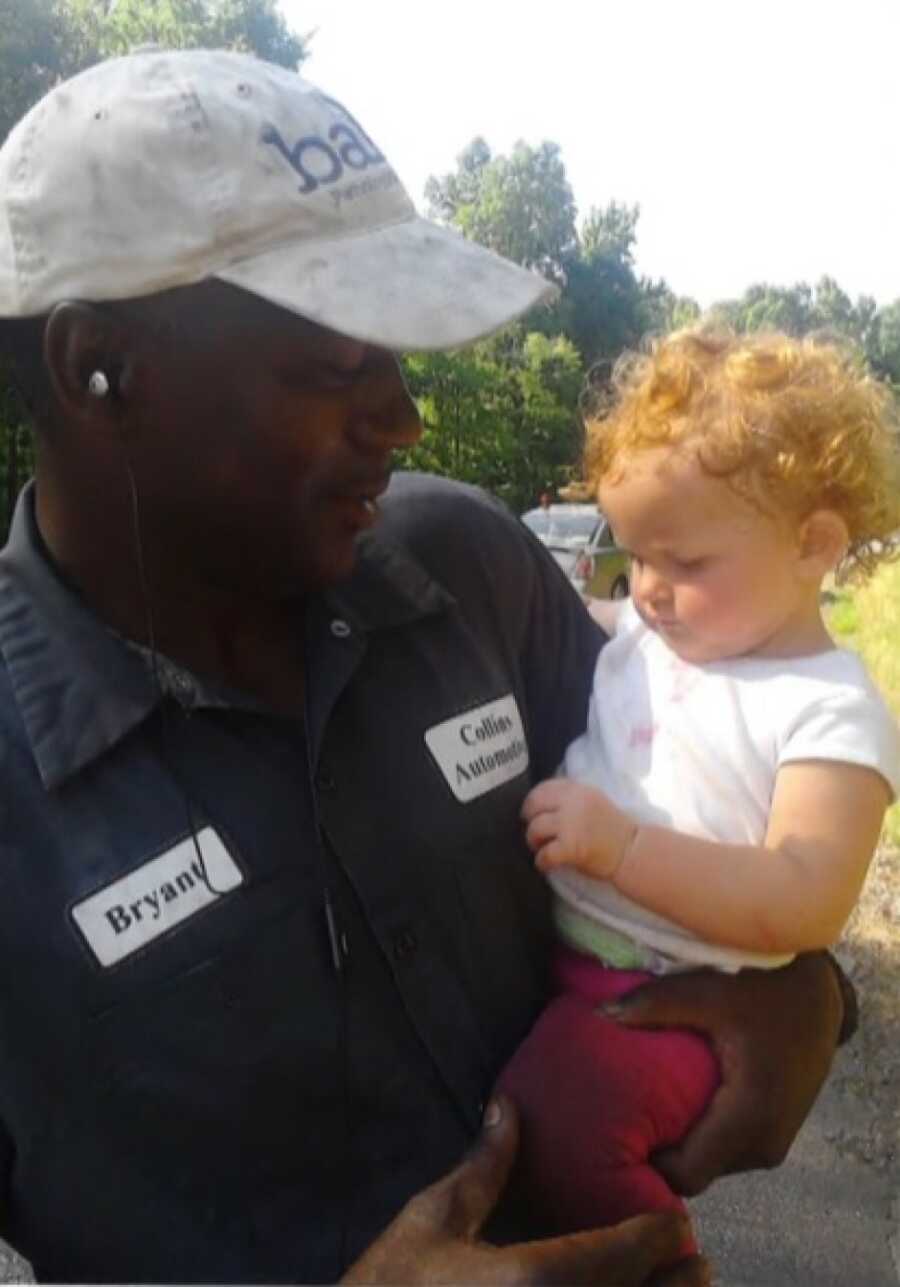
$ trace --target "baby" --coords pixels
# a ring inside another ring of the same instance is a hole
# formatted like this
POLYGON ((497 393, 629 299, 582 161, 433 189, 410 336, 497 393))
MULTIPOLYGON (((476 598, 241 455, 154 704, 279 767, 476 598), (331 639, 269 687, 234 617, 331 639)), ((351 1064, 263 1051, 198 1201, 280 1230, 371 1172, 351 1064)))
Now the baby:
POLYGON ((900 522, 892 397, 847 354, 831 345, 777 335, 742 337, 699 330, 674 334, 618 369, 614 406, 589 426, 588 475, 619 542, 631 556, 631 600, 596 605, 595 614, 613 638, 599 654, 585 733, 568 748, 560 778, 538 784, 523 803, 528 843, 553 887, 560 947, 555 968, 560 991, 502 1075, 499 1085, 519 1103, 523 1120, 522 1168, 536 1209, 558 1231, 615 1222, 639 1212, 681 1205, 649 1160, 653 1152, 676 1142, 701 1112, 718 1085, 718 1067, 706 1041, 686 1031, 649 1032, 619 1027, 596 1009, 659 973, 696 968, 778 968, 797 954, 834 943, 860 892, 887 808, 900 785, 900 739, 896 725, 855 654, 834 647, 819 610, 823 579, 836 568, 869 571, 883 557, 900 522))

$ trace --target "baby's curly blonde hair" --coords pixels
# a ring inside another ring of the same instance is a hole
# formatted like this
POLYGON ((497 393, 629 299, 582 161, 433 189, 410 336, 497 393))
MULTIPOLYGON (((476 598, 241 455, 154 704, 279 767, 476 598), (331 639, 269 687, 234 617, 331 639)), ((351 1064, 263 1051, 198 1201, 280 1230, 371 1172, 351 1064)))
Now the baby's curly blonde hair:
POLYGON ((892 555, 900 522, 900 463, 897 404, 890 389, 871 375, 849 349, 811 337, 797 339, 777 332, 744 336, 703 327, 683 330, 653 342, 643 354, 627 354, 614 369, 608 409, 587 419, 586 476, 594 491, 606 479, 620 475, 629 456, 657 446, 693 450, 704 471, 728 483, 736 493, 764 512, 801 519, 821 507, 836 511, 846 523, 851 540, 839 571, 869 573, 879 561, 892 555))

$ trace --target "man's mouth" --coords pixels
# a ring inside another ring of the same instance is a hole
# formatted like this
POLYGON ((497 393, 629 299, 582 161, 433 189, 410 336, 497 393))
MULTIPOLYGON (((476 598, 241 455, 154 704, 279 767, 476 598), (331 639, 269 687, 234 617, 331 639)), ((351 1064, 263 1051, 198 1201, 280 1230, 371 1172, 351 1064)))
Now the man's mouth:
POLYGON ((387 489, 389 482, 389 475, 385 475, 367 484, 358 491, 358 501, 367 512, 374 515, 377 511, 379 499, 387 489))
POLYGON ((358 488, 352 485, 343 488, 335 494, 335 499, 340 509, 344 511, 352 526, 362 529, 371 526, 377 519, 379 498, 387 489, 389 478, 385 475, 366 483, 358 488))

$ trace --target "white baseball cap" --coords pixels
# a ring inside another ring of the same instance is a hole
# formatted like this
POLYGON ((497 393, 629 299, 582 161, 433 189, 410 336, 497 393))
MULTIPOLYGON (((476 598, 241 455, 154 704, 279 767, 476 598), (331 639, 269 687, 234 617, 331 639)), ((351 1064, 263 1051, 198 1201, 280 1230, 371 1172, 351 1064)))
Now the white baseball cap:
POLYGON ((98 301, 142 296, 216 277, 353 338, 395 349, 447 349, 481 338, 556 293, 548 281, 421 217, 379 149, 347 109, 295 73, 245 55, 226 52, 151 50, 104 62, 51 90, 10 133, 0 153, 0 318, 40 315, 65 298, 98 301))

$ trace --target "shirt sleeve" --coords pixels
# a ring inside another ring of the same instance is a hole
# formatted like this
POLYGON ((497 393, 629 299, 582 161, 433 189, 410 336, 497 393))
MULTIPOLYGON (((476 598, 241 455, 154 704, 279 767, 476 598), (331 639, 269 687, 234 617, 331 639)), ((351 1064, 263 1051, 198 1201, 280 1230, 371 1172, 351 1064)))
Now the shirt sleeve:
POLYGON ((846 685, 808 705, 793 722, 779 755, 779 764, 808 760, 823 760, 848 763, 874 769, 887 781, 895 800, 900 792, 900 732, 897 722, 874 687, 846 685))

